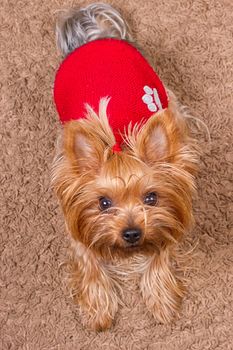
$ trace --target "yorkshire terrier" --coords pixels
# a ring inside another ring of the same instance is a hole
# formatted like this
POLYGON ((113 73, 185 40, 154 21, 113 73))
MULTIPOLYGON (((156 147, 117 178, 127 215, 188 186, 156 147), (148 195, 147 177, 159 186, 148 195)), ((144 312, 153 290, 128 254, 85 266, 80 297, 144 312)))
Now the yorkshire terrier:
POLYGON ((117 10, 106 4, 91 4, 85 8, 68 10, 61 15, 57 23, 57 43, 64 59, 55 77, 54 94, 55 103, 62 125, 61 135, 53 165, 52 183, 61 204, 67 228, 71 238, 73 250, 73 272, 71 276, 71 283, 75 297, 86 317, 90 327, 96 330, 103 330, 110 327, 118 308, 124 277, 131 274, 133 270, 140 278, 139 288, 144 302, 151 313, 161 322, 170 322, 178 313, 185 290, 182 280, 176 273, 176 246, 186 232, 191 229, 193 223, 192 206, 192 198, 195 192, 195 184, 194 179, 197 168, 197 154, 195 141, 190 135, 187 124, 187 113, 178 103, 175 97, 164 85, 153 69, 134 44, 128 26, 117 10))

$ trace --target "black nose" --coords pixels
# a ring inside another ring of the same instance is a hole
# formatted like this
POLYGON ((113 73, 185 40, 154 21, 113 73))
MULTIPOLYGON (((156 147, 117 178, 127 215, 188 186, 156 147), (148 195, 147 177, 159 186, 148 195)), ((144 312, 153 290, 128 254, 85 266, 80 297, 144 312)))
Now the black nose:
POLYGON ((140 239, 141 235, 141 230, 136 228, 132 228, 134 229, 125 229, 123 232, 123 238, 126 242, 131 243, 135 243, 140 239))

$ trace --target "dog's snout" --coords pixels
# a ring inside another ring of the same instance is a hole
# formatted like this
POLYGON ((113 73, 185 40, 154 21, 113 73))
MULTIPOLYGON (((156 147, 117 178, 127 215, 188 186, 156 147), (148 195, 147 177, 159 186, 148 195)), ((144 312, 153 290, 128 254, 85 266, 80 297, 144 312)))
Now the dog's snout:
POLYGON ((132 244, 138 242, 140 238, 142 233, 140 229, 136 228, 132 228, 128 229, 130 228, 123 230, 123 239, 127 242, 132 244))

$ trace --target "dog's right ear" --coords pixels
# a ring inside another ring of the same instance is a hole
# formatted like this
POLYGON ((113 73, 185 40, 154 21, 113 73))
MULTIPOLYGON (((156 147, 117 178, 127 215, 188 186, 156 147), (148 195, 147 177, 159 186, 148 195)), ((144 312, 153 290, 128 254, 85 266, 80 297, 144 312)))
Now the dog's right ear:
POLYGON ((143 126, 137 136, 136 142, 134 147, 136 151, 137 156, 141 159, 146 163, 153 165, 157 162, 165 161, 168 162, 172 162, 180 146, 182 137, 181 138, 181 133, 177 126, 175 122, 174 117, 169 110, 164 110, 152 116, 148 120, 143 126))
POLYGON ((75 171, 82 173, 89 170, 98 170, 103 161, 104 151, 106 147, 103 141, 98 138, 93 132, 93 129, 88 127, 88 123, 83 120, 79 120, 77 121, 71 121, 64 126, 64 139, 63 141, 65 154, 73 166, 75 171))

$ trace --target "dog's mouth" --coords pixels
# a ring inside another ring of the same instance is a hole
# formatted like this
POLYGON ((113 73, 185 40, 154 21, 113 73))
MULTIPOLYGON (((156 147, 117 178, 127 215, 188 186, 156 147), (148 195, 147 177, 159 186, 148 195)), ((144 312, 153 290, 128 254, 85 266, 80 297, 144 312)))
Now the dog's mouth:
POLYGON ((133 243, 127 244, 125 248, 127 249, 131 249, 129 250, 138 248, 142 245, 140 243, 137 242, 133 243))
POLYGON ((121 247, 122 251, 123 251, 127 254, 143 253, 149 253, 147 254, 153 253, 158 250, 158 246, 152 242, 144 240, 142 241, 124 245, 124 247, 121 247))
POLYGON ((137 242, 131 243, 121 242, 121 244, 117 243, 119 244, 113 244, 115 245, 111 247, 114 249, 118 249, 123 252, 133 252, 134 250, 138 250, 142 248, 143 245, 142 242, 137 242))
POLYGON ((122 255, 127 257, 128 256, 132 256, 139 253, 142 253, 143 250, 142 245, 138 244, 131 244, 133 245, 128 245, 124 247, 123 246, 120 250, 122 255))
POLYGON ((121 257, 130 257, 135 255, 136 254, 151 254, 155 252, 156 251, 156 247, 148 242, 144 242, 146 241, 144 240, 142 241, 141 241, 133 243, 125 243, 121 242, 121 244, 115 244, 112 246, 111 247, 111 256, 115 256, 119 255, 121 257))
POLYGON ((140 242, 128 243, 123 246, 125 247, 122 247, 125 253, 132 254, 139 252, 143 250, 143 245, 141 241, 140 242))

